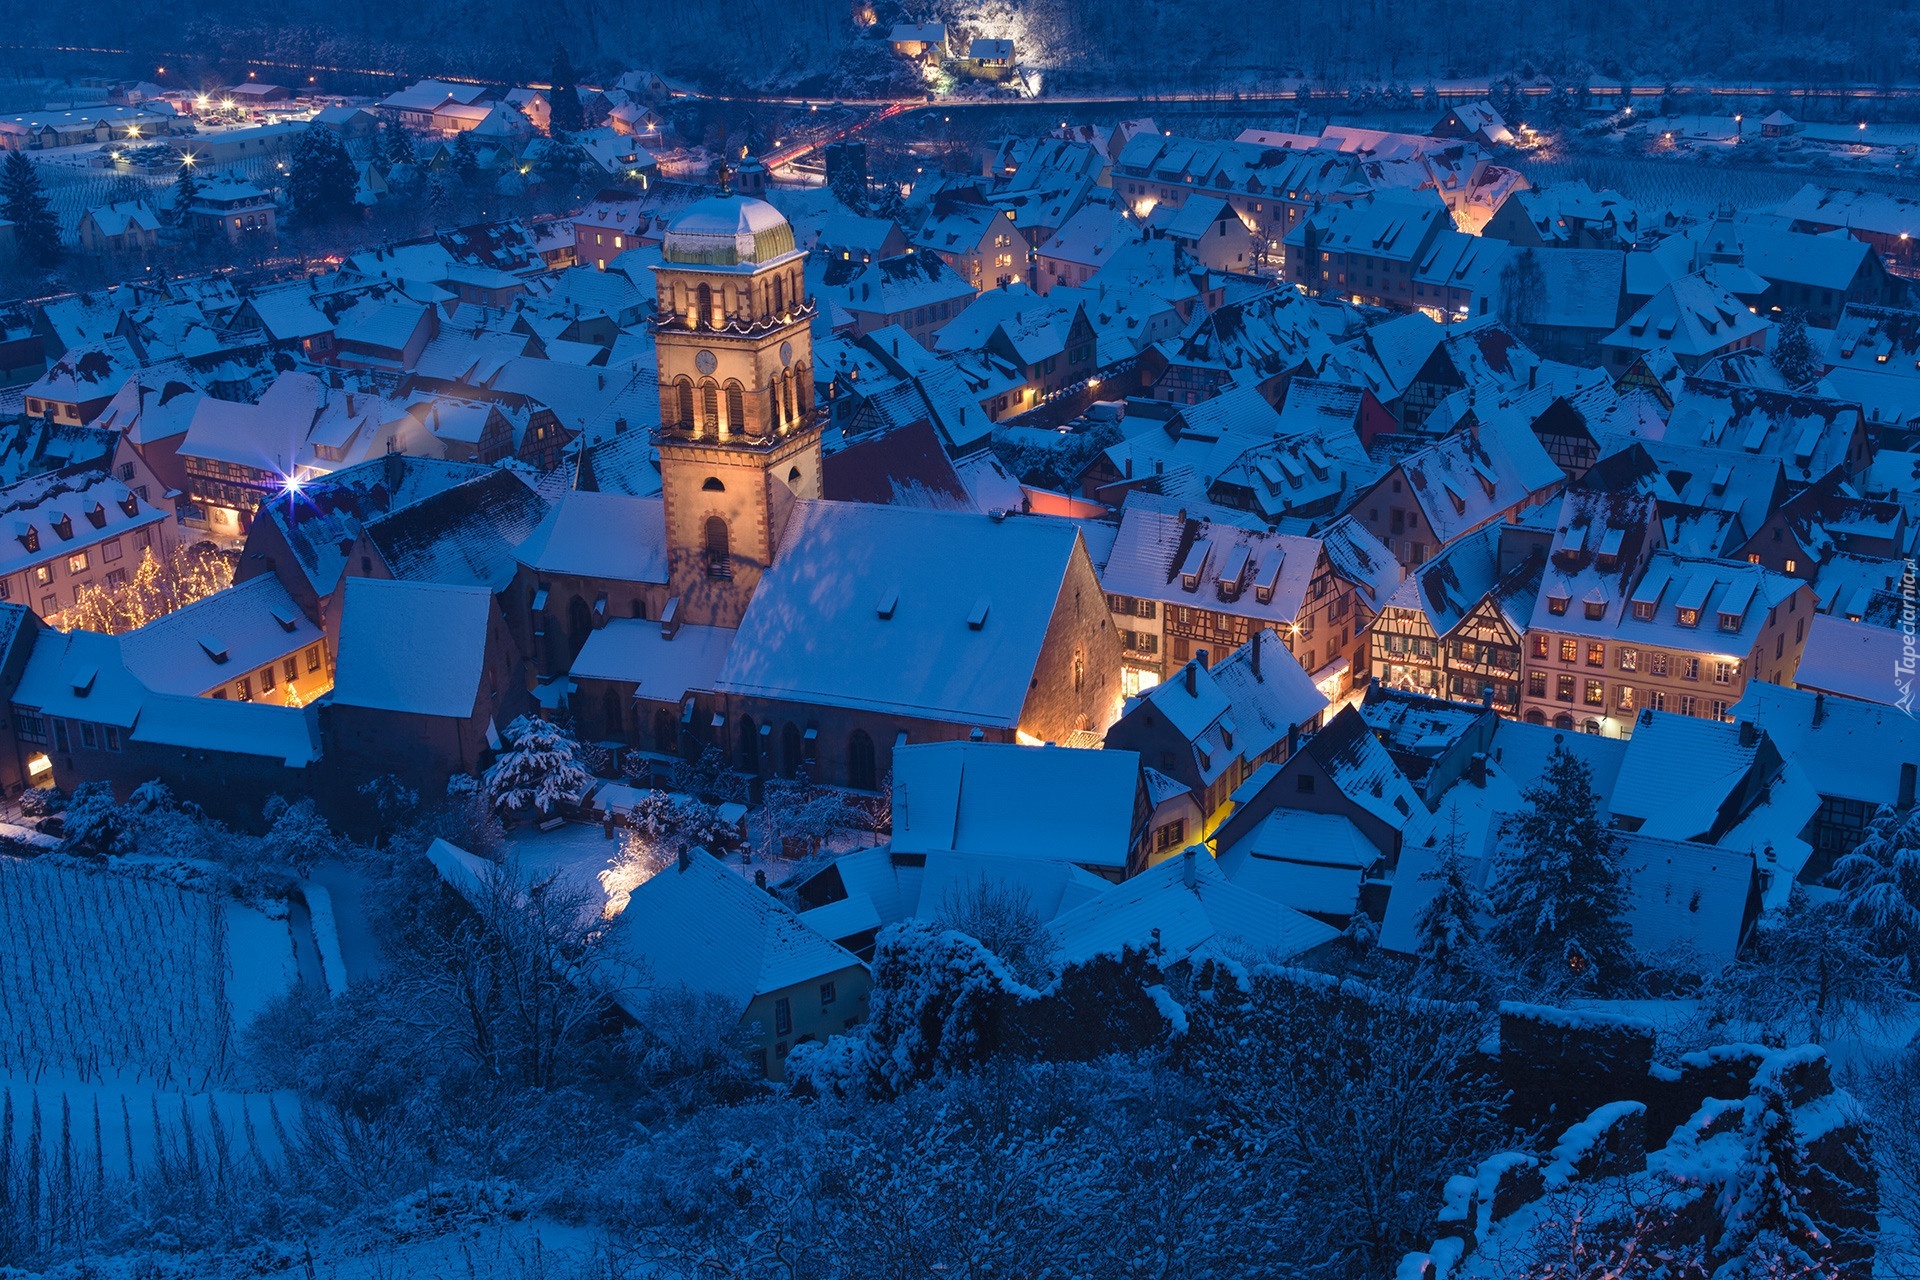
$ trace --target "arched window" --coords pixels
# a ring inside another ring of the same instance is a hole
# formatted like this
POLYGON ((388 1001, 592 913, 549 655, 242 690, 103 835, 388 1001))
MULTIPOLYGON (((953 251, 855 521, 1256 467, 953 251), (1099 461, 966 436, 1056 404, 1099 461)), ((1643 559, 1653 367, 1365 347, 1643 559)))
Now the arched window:
POLYGON ((673 717, 664 708, 655 711, 653 728, 654 738, 654 751, 665 754, 674 754, 678 748, 676 727, 673 717))
POLYGON ((1590 718, 1583 722, 1582 728, 1585 733, 1592 735, 1599 736, 1602 732, 1601 724, 1598 719, 1590 718))
POLYGON ((631 615, 634 620, 647 620, 647 605, 643 599, 635 598, 631 600, 631 615))
POLYGON ((784 313, 786 309, 784 284, 782 279, 776 275, 772 283, 773 297, 773 311, 776 316, 784 313))
POLYGON ((737 433, 745 431, 745 417, 743 392, 740 382, 730 380, 725 387, 726 401, 727 423, 730 430, 737 433))
POLYGON ((682 429, 691 430, 695 424, 693 388, 691 381, 683 376, 676 381, 676 400, 677 420, 675 424, 682 429))
POLYGON ((790 370, 782 379, 780 385, 780 392, 783 398, 783 406, 782 419, 783 423, 791 425, 795 420, 794 407, 793 382, 790 370))
POLYGON ((1554 728, 1570 732, 1574 727, 1574 719, 1571 713, 1561 712, 1554 717, 1554 728))
POLYGON ((1073 675, 1074 689, 1076 693, 1082 692, 1084 687, 1085 662, 1083 652, 1076 648, 1073 659, 1073 675))
POLYGON ((1528 723, 1533 725, 1544 726, 1546 722, 1545 713, 1538 708, 1531 708, 1526 711, 1524 719, 1528 723))
POLYGON ((703 481, 702 490, 706 492, 725 492, 724 483, 717 477, 709 476, 703 481))
POLYGON ((718 579, 728 579, 732 578, 729 544, 729 533, 726 521, 717 515, 706 520, 705 533, 708 577, 718 579))
POLYGON ((742 716, 738 724, 739 736, 738 749, 739 767, 741 771, 750 775, 758 775, 760 771, 758 726, 751 716, 742 716))
POLYGON ((795 723, 789 721, 784 726, 782 732, 782 773, 789 778, 797 776, 804 768, 805 762, 803 739, 801 731, 795 723))
POLYGON ((717 432, 719 428, 719 388, 709 380, 702 385, 702 424, 704 429, 717 432))
POLYGON ((709 285, 702 283, 697 288, 696 294, 695 325, 702 328, 714 327, 712 291, 709 285))
POLYGON ((849 738, 848 749, 847 780, 849 787, 860 790, 875 790, 877 778, 875 750, 872 738, 863 730, 855 729, 849 738))

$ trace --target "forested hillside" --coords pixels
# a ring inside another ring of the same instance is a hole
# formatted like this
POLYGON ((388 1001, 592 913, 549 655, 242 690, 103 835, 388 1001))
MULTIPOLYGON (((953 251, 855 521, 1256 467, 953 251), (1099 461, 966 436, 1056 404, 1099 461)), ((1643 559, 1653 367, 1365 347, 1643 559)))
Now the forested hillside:
MULTIPOLYGON (((1571 0, 1458 4, 1440 0, 1359 0, 1317 5, 1265 0, 1230 5, 1196 0, 938 0, 928 8, 961 35, 1014 36, 1022 62, 1051 69, 1053 87, 1206 88, 1297 75, 1331 83, 1514 73, 1626 75, 1645 83, 1671 76, 1810 82, 1920 80, 1920 8, 1900 0, 1691 0, 1677 5, 1611 6, 1571 0)), ((883 73, 887 50, 877 38, 897 18, 923 15, 881 0, 864 30, 847 0, 486 0, 438 12, 361 0, 210 0, 189 5, 145 5, 126 0, 81 0, 15 15, 9 37, 22 44, 68 45, 75 28, 96 32, 100 43, 149 53, 280 60, 291 64, 461 74, 504 80, 545 74, 554 41, 564 41, 591 71, 646 65, 696 80, 709 88, 789 88, 804 92, 851 92, 883 73)))

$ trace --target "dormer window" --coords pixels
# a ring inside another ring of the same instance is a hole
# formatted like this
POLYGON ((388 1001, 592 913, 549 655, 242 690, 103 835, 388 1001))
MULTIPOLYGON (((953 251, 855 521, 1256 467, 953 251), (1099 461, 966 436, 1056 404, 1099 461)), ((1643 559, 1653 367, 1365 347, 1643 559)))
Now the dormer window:
POLYGON ((1677 611, 1679 624, 1688 627, 1697 627, 1699 623, 1700 612, 1697 608, 1681 607, 1677 611))
POLYGON ((1744 615, 1737 613, 1722 612, 1718 614, 1719 622, 1719 628, 1722 632, 1737 633, 1742 630, 1744 623, 1744 615))
POLYGON ((1604 601, 1596 600, 1587 600, 1585 604, 1585 617, 1590 620, 1604 620, 1606 613, 1606 605, 1604 601))
POLYGON ((1566 615, 1570 604, 1570 596, 1560 592, 1554 592, 1548 596, 1548 607, 1551 614, 1557 616, 1566 615))

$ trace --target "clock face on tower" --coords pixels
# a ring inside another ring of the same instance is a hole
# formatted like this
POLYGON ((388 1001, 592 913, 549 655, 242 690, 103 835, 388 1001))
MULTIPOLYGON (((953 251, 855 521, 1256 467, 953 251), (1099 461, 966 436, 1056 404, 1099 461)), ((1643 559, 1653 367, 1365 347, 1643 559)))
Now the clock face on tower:
POLYGON ((779 350, 780 359, 783 366, 791 366, 793 357, 793 351, 791 342, 783 342, 779 350))
POLYGON ((711 375, 717 366, 717 360, 712 351, 703 349, 696 354, 695 363, 697 370, 704 375, 711 375))

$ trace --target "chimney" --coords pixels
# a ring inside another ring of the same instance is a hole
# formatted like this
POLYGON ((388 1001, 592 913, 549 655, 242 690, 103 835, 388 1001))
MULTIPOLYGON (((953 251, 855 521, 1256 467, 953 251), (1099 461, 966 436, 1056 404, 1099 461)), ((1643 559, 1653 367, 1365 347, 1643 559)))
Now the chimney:
POLYGON ((1195 656, 1195 660, 1203 670, 1210 667, 1210 656, 1208 650, 1203 648, 1194 650, 1195 656))
POLYGON ((1254 631, 1251 642, 1250 664, 1252 673, 1256 681, 1264 682, 1261 670, 1262 635, 1264 629, 1254 631))
POLYGON ((691 851, 688 845, 682 843, 678 850, 678 871, 685 872, 690 868, 692 860, 691 851))
POLYGON ((1298 723, 1289 724, 1287 736, 1287 758, 1291 758, 1298 750, 1300 735, 1300 727, 1298 723))
POLYGON ((1182 881, 1185 888, 1192 890, 1196 888, 1198 876, 1196 860, 1196 848, 1190 844, 1183 851, 1182 881))
POLYGON ((1528 377, 1528 386, 1529 390, 1535 389, 1537 385, 1537 379, 1538 365, 1536 364, 1529 368, 1528 377))
POLYGON ((1812 726, 1816 728, 1822 724, 1825 714, 1825 693, 1816 693, 1813 710, 1812 721, 1812 726))
POLYGON ((1195 661, 1190 660, 1186 667, 1184 673, 1186 691, 1189 697, 1197 696, 1197 673, 1195 661))
POLYGON ((1916 781, 1916 765, 1911 762, 1901 763, 1897 808, 1904 811, 1913 807, 1915 801, 1916 781))
POLYGON ((1492 710, 1494 693, 1492 686, 1490 685, 1483 690, 1482 699, 1482 703, 1483 709, 1492 710))
POLYGON ((1487 780, 1487 758, 1484 752, 1476 752, 1470 758, 1468 768, 1468 780, 1473 786, 1485 788, 1487 780))
POLYGON ((1739 735, 1738 739, 1742 748, 1749 748, 1755 746, 1758 741, 1758 730, 1756 725, 1749 721, 1741 721, 1739 725, 1739 735))

